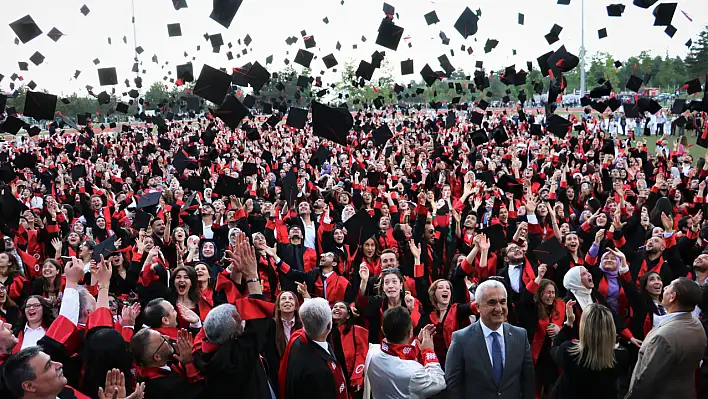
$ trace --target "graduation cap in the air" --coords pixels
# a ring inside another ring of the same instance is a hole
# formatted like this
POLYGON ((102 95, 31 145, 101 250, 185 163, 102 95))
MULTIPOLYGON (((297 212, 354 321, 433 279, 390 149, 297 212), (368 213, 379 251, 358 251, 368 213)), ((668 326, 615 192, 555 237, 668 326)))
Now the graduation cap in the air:
POLYGON ((523 184, 520 183, 514 178, 510 175, 504 173, 499 179, 497 186, 498 187, 505 192, 509 192, 513 193, 514 197, 517 199, 521 199, 523 194, 523 184))
POLYGON ((374 145, 378 147, 385 144, 393 137, 393 135, 388 125, 384 123, 372 132, 372 137, 374 145))
POLYGON ((37 156, 33 154, 27 153, 21 153, 15 156, 14 163, 17 169, 34 168, 38 160, 37 156))
POLYGON ((172 23, 174 24, 169 24, 167 25, 168 31, 168 36, 171 37, 175 37, 182 36, 181 27, 182 26, 178 23, 172 23))
POLYGON ((478 29, 478 25, 479 17, 467 6, 454 25, 455 29, 466 39, 470 36, 476 34, 478 29))
POLYGON ((653 14, 655 18, 653 26, 670 26, 676 9, 677 7, 677 3, 664 3, 659 5, 653 10, 653 14))
POLYGON ((548 118, 547 122, 548 126, 548 130, 552 132, 555 135, 560 138, 564 138, 570 130, 572 126, 572 122, 565 118, 559 115, 553 114, 548 118))
POLYGON ((27 15, 9 24, 11 29, 12 29, 22 43, 25 44, 38 36, 42 34, 42 30, 39 28, 30 15, 27 15))
POLYGON ((364 244, 367 240, 375 235, 378 229, 376 221, 367 211, 362 209, 349 219, 346 222, 344 226, 347 232, 345 239, 347 244, 354 248, 364 244))
POLYGON ((376 44, 377 44, 395 51, 397 48, 403 35, 404 28, 402 28, 396 25, 388 18, 384 18, 379 26, 378 35, 376 40, 376 44))
POLYGON ((27 91, 26 96, 25 105, 23 113, 25 117, 31 117, 37 120, 53 120, 56 109, 57 96, 40 92, 27 91))
POLYGON ((300 108, 294 107, 290 107, 286 121, 286 125, 287 125, 293 128, 300 129, 304 129, 307 119, 308 113, 307 109, 300 108))
POLYGON ((427 25, 435 24, 436 23, 440 22, 437 15, 435 11, 432 11, 424 15, 427 25))
POLYGON ((702 90, 702 86, 699 79, 697 78, 687 82, 686 82, 684 86, 685 86, 688 93, 690 95, 698 93, 702 90))
MULTIPOLYGON (((147 229, 152 218, 152 215, 142 210, 137 210, 132 223, 132 227, 137 230, 147 229)), ((96 252, 94 248, 94 255, 96 252)))
POLYGON ((634 75, 631 75, 625 87, 629 90, 636 92, 638 92, 641 87, 643 80, 637 76, 633 74, 634 75))
POLYGON ((625 5, 623 4, 611 4, 606 7, 607 9, 608 16, 613 17, 621 17, 625 9, 625 5))
POLYGON ((540 263, 545 264, 551 267, 559 261, 565 256, 564 252, 564 248, 556 237, 554 236, 549 239, 545 241, 535 249, 533 250, 533 254, 540 263))
MULTIPOLYGON (((314 135, 320 137, 325 138, 345 146, 348 144, 347 137, 349 132, 353 125, 353 118, 349 110, 337 107, 335 108, 329 107, 314 100, 311 105, 312 111, 312 126, 314 135)), ((291 108, 286 124, 290 125, 290 116, 294 108, 291 108)), ((300 128, 304 127, 304 122, 300 128)), ((305 111, 305 119, 306 117, 306 109, 305 111)))
POLYGON ((213 9, 210 18, 218 23, 228 29, 230 26, 235 16, 243 1, 244 0, 214 0, 213 5, 213 9))
POLYGON ((329 69, 339 64, 333 54, 330 54, 322 58, 322 60, 326 67, 329 69))
POLYGON ((306 68, 310 68, 310 65, 312 60, 314 56, 314 54, 308 51, 303 49, 299 49, 294 60, 294 62, 306 68))
POLYGON ((252 116, 250 112, 236 97, 229 95, 218 109, 213 114, 218 117, 231 129, 236 129, 241 121, 245 118, 252 116))
POLYGON ((221 174, 223 175, 219 175, 214 191, 217 194, 224 196, 229 196, 233 195, 238 196, 242 196, 246 188, 243 178, 236 178, 225 175, 221 174))
POLYGON ((100 86, 114 85, 118 84, 116 69, 114 66, 109 68, 99 68, 98 73, 100 86))
POLYGON ((6 186, 0 189, 0 230, 5 236, 14 237, 19 225, 20 216, 28 208, 14 196, 9 186, 6 186))
POLYGON ((489 251, 496 251, 506 247, 507 243, 507 238, 503 226, 500 224, 493 224, 482 231, 487 237, 489 239, 490 245, 489 251))
POLYGON ((30 61, 36 66, 38 66, 43 63, 43 62, 45 58, 41 53, 37 52, 36 52, 30 57, 30 61))
POLYGON ((73 181, 76 181, 80 178, 85 177, 87 174, 85 166, 82 163, 71 168, 71 176, 73 181))
POLYGON ((221 104, 223 101, 231 85, 232 77, 228 74, 212 67, 206 64, 205 63, 199 77, 193 90, 193 94, 199 96, 216 104, 221 104))
POLYGON ((686 100, 684 99, 676 98, 671 108, 671 113, 674 114, 680 114, 684 112, 686 108, 686 100))
POLYGON ((481 129, 474 131, 471 137, 472 142, 473 142, 475 146, 481 145, 489 141, 489 138, 486 131, 482 129, 481 129))

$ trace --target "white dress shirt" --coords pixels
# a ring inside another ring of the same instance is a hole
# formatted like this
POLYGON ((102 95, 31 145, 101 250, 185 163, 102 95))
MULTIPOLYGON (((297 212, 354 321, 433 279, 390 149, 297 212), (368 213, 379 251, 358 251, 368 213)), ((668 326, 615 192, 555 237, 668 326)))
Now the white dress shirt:
POLYGON ((303 232, 304 236, 303 243, 304 247, 314 249, 316 249, 316 238, 317 234, 314 222, 310 222, 309 226, 303 219, 303 223, 305 231, 303 232))
POLYGON ((438 362, 431 362, 424 366, 415 360, 404 360, 381 351, 380 345, 370 345, 366 360, 365 370, 366 370, 364 393, 364 398, 381 399, 421 399, 433 396, 443 391, 446 387, 444 372, 438 362))
POLYGON ((208 225, 202 222, 203 227, 203 231, 202 234, 205 239, 213 239, 214 235, 214 233, 212 229, 212 224, 208 224, 208 225))
POLYGON ((508 271, 510 282, 511 287, 514 292, 519 293, 520 289, 521 265, 509 265, 508 271))
POLYGON ((492 345, 493 341, 492 333, 496 331, 499 335, 498 339, 500 344, 502 353, 502 358, 505 365, 506 360, 505 345, 504 333, 503 322, 497 330, 493 330, 487 327, 480 318, 480 323, 485 340, 485 341, 490 361, 493 367, 492 345))
MULTIPOLYGON (((65 288, 62 299, 59 315, 66 318, 76 325, 78 324, 79 314, 79 294, 77 290, 73 288, 65 288)), ((46 333, 45 327, 41 326, 33 329, 26 325, 24 329, 21 349, 37 345, 37 343, 46 333)))
POLYGON ((322 274, 323 280, 323 295, 326 300, 327 298, 327 283, 326 281, 328 278, 334 271, 330 271, 329 273, 324 273, 322 274))
POLYGON ((331 355, 333 355, 329 350, 329 346, 327 342, 314 341, 313 339, 313 343, 314 342, 322 348, 328 353, 331 355))

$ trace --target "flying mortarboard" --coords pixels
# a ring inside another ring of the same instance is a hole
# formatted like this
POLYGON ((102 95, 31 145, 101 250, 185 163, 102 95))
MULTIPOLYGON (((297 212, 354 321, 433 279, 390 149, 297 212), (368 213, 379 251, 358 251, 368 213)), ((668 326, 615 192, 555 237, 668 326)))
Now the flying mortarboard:
POLYGON ((700 92, 701 90, 702 92, 702 86, 699 79, 697 78, 686 83, 685 86, 687 87, 687 91, 689 95, 695 94, 700 92))
POLYGON ((456 22, 454 26, 457 31, 466 39, 470 36, 476 34, 478 29, 478 25, 479 17, 467 6, 456 22))
POLYGON ((388 18, 384 18, 379 26, 378 35, 376 40, 376 44, 377 44, 395 51, 397 48, 403 35, 404 29, 396 25, 388 18))
POLYGON ((533 250, 533 254, 540 263, 545 264, 550 267, 551 267, 559 261, 565 256, 564 252, 564 248, 558 240, 557 237, 554 236, 549 239, 545 241, 535 249, 533 250))
POLYGON ((117 85, 118 83, 117 75, 115 66, 108 68, 99 68, 98 70, 99 82, 101 86, 113 85, 117 85))
POLYGON ((647 9, 654 5, 658 0, 634 0, 633 3, 636 6, 642 8, 647 9))
POLYGON ((333 54, 330 54, 322 58, 322 60, 326 67, 329 69, 339 64, 333 54))
POLYGON ((9 24, 11 29, 12 29, 23 44, 25 44, 38 36, 42 34, 42 30, 38 27, 30 15, 26 15, 18 20, 13 22, 9 24))
POLYGON ((27 91, 23 114, 27 117, 31 117, 37 120, 53 120, 56 109, 57 96, 45 93, 31 91, 27 91))
POLYGON ((305 109, 294 107, 290 107, 286 121, 286 125, 287 125, 293 128, 299 129, 303 129, 307 121, 307 117, 308 113, 307 109, 305 109))
POLYGON ((625 5, 621 4, 612 4, 607 6, 607 10, 608 16, 613 17, 621 17, 625 9, 625 5))
POLYGON ((314 54, 306 50, 300 49, 299 49, 294 60, 294 62, 307 68, 310 68, 310 65, 312 60, 314 56, 314 54))
POLYGON ((676 28, 672 25, 668 25, 664 31, 670 38, 673 38, 676 32, 677 32, 677 28, 676 28))
POLYGON ((168 36, 171 37, 177 37, 182 36, 181 27, 182 26, 178 23, 172 23, 174 24, 169 24, 167 25, 168 31, 168 36))
POLYGON ((37 52, 36 52, 30 57, 30 61, 36 66, 38 66, 43 63, 43 62, 45 58, 41 53, 37 52))
POLYGON ((205 63, 199 77, 193 90, 194 94, 212 102, 216 104, 221 104, 223 101, 231 85, 232 77, 228 74, 212 67, 206 64, 205 63))
POLYGON ((440 22, 437 15, 435 11, 430 11, 432 12, 426 13, 424 17, 426 21, 427 25, 435 24, 436 23, 440 22))
POLYGON ((598 30, 598 35, 599 39, 603 39, 603 38, 607 37, 607 29, 605 28, 601 28, 603 29, 598 30))
POLYGON ((347 232, 346 237, 346 242, 353 248, 364 244, 367 240, 375 235, 378 229, 376 222, 369 214, 366 210, 360 210, 345 223, 345 227, 347 232))
POLYGON ((210 18, 218 23, 228 29, 234 18, 238 10, 241 5, 243 0, 213 0, 213 9, 210 18))
POLYGON ((548 130, 561 139, 565 137, 572 127, 572 122, 565 118, 559 115, 553 114, 548 118, 547 122, 548 126, 548 130))
POLYGON ((229 94, 221 105, 213 114, 218 117, 231 129, 236 129, 241 121, 246 117, 251 117, 250 111, 235 97, 229 94))
POLYGON ((655 16, 654 26, 670 26, 678 3, 662 3, 657 6, 653 11, 653 15, 655 16))

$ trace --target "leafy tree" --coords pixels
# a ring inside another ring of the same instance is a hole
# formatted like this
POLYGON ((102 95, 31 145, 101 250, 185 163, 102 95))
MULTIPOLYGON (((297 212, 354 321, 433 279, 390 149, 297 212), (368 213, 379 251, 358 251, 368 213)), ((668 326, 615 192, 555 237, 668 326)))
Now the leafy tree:
POLYGON ((686 57, 685 62, 688 79, 694 79, 703 76, 708 72, 708 26, 699 34, 698 40, 694 41, 690 49, 690 54, 686 57))

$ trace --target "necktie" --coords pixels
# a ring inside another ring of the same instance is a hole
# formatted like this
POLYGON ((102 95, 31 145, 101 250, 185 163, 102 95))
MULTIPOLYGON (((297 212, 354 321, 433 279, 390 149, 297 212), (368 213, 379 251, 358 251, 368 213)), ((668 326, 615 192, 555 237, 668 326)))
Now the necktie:
POLYGON ((667 313, 664 306, 662 304, 658 304, 657 307, 657 309, 659 313, 659 315, 666 315, 667 313))
POLYGON ((492 339, 492 369, 496 384, 499 385, 501 381, 503 373, 504 368, 502 350, 500 341, 501 337, 497 331, 491 333, 492 339))

